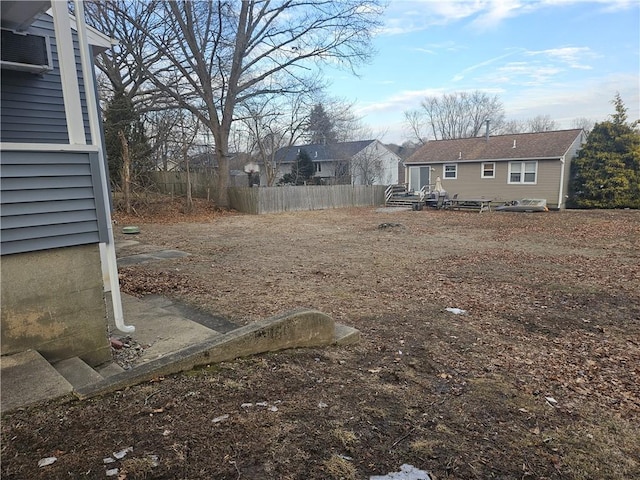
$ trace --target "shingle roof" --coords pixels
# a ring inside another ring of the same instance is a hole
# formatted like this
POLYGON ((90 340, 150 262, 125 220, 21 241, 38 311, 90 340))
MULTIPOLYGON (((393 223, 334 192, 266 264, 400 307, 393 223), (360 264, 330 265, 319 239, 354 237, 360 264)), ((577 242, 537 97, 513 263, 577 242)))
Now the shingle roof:
POLYGON ((478 137, 461 139, 429 141, 406 160, 404 164, 414 164, 492 160, 533 159, 548 159, 559 158, 564 156, 578 136, 582 133, 581 129, 566 130, 506 135, 490 136, 488 140, 484 137, 478 137))
POLYGON ((350 159, 376 140, 364 140, 362 141, 345 142, 333 144, 313 144, 285 147, 278 150, 275 155, 275 160, 279 163, 292 163, 296 160, 299 151, 305 151, 313 161, 345 160, 350 159))

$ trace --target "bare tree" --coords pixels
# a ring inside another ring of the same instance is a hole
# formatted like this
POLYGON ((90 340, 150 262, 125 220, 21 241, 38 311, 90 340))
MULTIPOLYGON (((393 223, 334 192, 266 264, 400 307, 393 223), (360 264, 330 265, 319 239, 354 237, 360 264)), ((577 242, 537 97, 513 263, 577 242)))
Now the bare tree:
POLYGON ((382 10, 379 0, 344 0, 337 2, 330 0, 310 2, 306 0, 244 0, 240 2, 163 2, 155 6, 155 21, 148 25, 136 25, 145 35, 145 44, 162 53, 162 61, 144 65, 145 74, 155 85, 196 116, 213 135, 218 163, 217 204, 228 207, 229 159, 229 138, 237 106, 251 98, 268 94, 304 92, 309 88, 309 72, 314 63, 332 62, 352 70, 372 56, 371 35, 380 22, 382 10), (171 72, 179 72, 179 81, 173 82, 171 72))
POLYGON ((447 139, 468 138, 482 135, 486 120, 489 119, 491 128, 497 131, 504 120, 504 108, 497 95, 492 95, 479 91, 461 92, 443 95, 440 97, 428 97, 423 100, 419 109, 405 112, 405 120, 408 127, 410 139, 423 143, 428 139, 447 139))
POLYGON ((351 163, 352 181, 365 185, 372 185, 382 183, 384 174, 384 151, 381 150, 377 141, 370 145, 351 159, 351 163))
POLYGON ((555 130, 558 128, 556 122, 548 115, 539 115, 535 117, 523 120, 511 120, 503 122, 496 134, 501 134, 503 135, 508 134, 535 133, 555 130))
POLYGON ((528 133, 535 133, 555 130, 557 127, 556 122, 548 115, 539 115, 535 117, 527 120, 527 129, 526 129, 528 133))
POLYGON ((304 134, 308 111, 314 99, 309 95, 301 93, 289 95, 266 95, 250 99, 239 106, 238 110, 243 114, 239 117, 244 128, 245 137, 250 141, 248 150, 257 158, 263 169, 267 186, 272 186, 277 182, 280 169, 279 160, 275 153, 281 148, 292 146, 301 139, 304 134))
POLYGON ((149 66, 161 60, 162 52, 149 47, 146 37, 146 32, 153 28, 154 13, 158 6, 158 0, 144 2, 140 1, 92 0, 85 3, 86 22, 101 32, 117 40, 113 47, 97 56, 96 65, 100 73, 99 84, 103 92, 125 91, 139 111, 139 103, 144 103, 144 109, 152 108, 151 101, 154 96, 154 91, 149 89, 152 85, 147 81, 145 73, 149 66))
POLYGON ((515 120, 510 120, 503 122, 499 131, 493 133, 500 134, 518 134, 526 132, 526 122, 515 120))
POLYGON ((587 134, 590 133, 593 128, 595 124, 595 122, 585 117, 581 117, 573 120, 571 123, 572 128, 580 128, 584 130, 587 134))
POLYGON ((404 114, 406 131, 404 135, 408 142, 419 145, 424 145, 428 140, 426 118, 418 109, 414 110, 405 111, 404 114))

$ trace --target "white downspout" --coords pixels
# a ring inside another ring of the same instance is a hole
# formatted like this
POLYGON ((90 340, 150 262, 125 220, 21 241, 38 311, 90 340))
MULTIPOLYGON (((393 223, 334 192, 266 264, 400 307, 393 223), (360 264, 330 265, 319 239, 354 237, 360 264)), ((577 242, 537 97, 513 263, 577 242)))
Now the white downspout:
POLYGON ((564 185, 564 181, 565 163, 565 158, 564 156, 560 158, 561 167, 560 178, 559 192, 558 201, 558 208, 560 211, 564 195, 563 189, 564 185))
POLYGON ((109 190, 103 152, 101 147, 100 132, 98 121, 97 99, 95 95, 94 77, 89 44, 87 38, 83 0, 74 0, 74 5, 78 39, 85 89, 85 95, 89 120, 92 145, 98 149, 99 165, 103 190, 103 203, 105 208, 108 238, 106 243, 100 243, 101 257, 104 263, 106 258, 116 329, 129 334, 134 331, 136 327, 125 325, 121 300, 116 257, 109 198, 109 190))

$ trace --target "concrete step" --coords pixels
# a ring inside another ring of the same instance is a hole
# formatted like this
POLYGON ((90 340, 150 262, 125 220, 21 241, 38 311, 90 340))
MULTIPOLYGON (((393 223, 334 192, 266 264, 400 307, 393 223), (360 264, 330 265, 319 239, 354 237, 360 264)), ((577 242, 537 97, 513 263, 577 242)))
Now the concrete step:
POLYGON ((354 344, 359 342, 361 338, 360 331, 352 327, 347 326, 342 324, 335 324, 335 344, 340 346, 345 345, 349 345, 354 344))
POLYGON ((197 366, 212 364, 257 354, 294 348, 315 347, 324 347, 334 344, 345 345, 357 342, 360 338, 360 334, 357 330, 347 326, 335 323, 331 317, 318 311, 312 310, 298 309, 278 315, 238 328, 223 335, 217 335, 159 357, 152 358, 148 362, 135 365, 132 369, 113 376, 100 383, 90 385, 75 390, 76 395, 82 399, 131 386, 161 375, 168 375, 192 369, 197 366))
POLYGON ((0 391, 0 411, 4 413, 22 407, 61 397, 72 392, 73 386, 43 357, 34 349, 19 353, 0 357, 0 374, 2 381, 2 387, 0 391))
POLYGON ((96 369, 99 374, 105 379, 117 374, 119 374, 125 371, 121 366, 114 362, 111 362, 107 364, 96 369))
POLYGON ((104 377, 78 357, 73 357, 61 361, 54 364, 54 367, 58 373, 64 377, 73 387, 75 389, 81 388, 104 380, 104 377))

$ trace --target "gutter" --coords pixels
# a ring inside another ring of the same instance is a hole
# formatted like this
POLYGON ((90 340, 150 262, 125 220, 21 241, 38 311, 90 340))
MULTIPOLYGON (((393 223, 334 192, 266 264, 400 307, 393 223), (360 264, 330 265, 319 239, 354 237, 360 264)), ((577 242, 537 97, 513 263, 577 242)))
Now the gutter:
POLYGON ((105 261, 109 280, 116 328, 122 332, 130 333, 136 330, 134 326, 125 325, 124 320, 118 275, 113 230, 111 218, 111 210, 109 198, 109 186, 107 182, 107 177, 104 154, 102 147, 98 118, 96 91, 94 83, 94 74, 87 36, 87 29, 84 19, 84 6, 82 0, 73 0, 76 14, 76 24, 83 76, 85 84, 85 95, 90 126, 91 142, 98 151, 101 181, 103 186, 103 202, 107 219, 107 243, 99 243, 104 272, 105 261))
POLYGON ((527 157, 495 158, 462 159, 444 160, 428 160, 420 161, 416 160, 412 161, 404 161, 405 165, 414 165, 437 164, 469 163, 488 162, 527 161, 559 160, 564 161, 564 156, 545 156, 543 157, 527 157))

